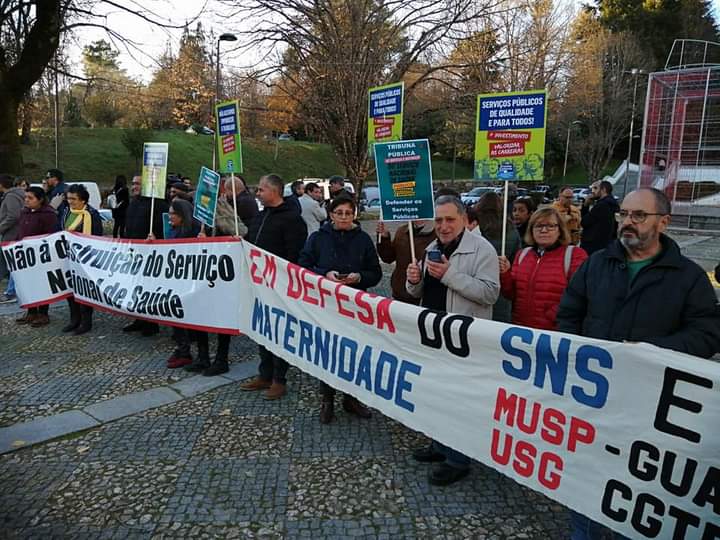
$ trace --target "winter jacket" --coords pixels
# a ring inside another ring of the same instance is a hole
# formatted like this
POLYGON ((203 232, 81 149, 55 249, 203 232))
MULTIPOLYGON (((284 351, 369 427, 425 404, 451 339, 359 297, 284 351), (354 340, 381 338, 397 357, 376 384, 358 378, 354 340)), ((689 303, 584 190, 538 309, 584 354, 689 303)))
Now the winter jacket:
POLYGON ((571 235, 571 242, 576 245, 578 244, 580 238, 581 214, 579 209, 572 205, 569 208, 562 205, 559 201, 555 201, 551 206, 558 212, 567 225, 571 235))
POLYGON ((18 240, 28 237, 52 233, 58 231, 58 224, 56 212, 49 204, 47 204, 36 210, 32 210, 26 206, 22 211, 19 222, 19 229, 18 240))
POLYGON ((304 221, 296 209, 284 202, 275 207, 265 207, 250 224, 248 233, 245 239, 251 243, 267 251, 288 261, 296 263, 307 238, 307 229, 304 221))
MULTIPOLYGON (((98 211, 87 203, 86 208, 91 217, 91 235, 96 236, 103 236, 103 231, 102 220, 98 211)), ((64 206, 59 210, 58 218, 59 230, 65 230, 64 224, 65 224, 67 218, 71 211, 69 206, 64 206)), ((81 225, 77 232, 82 232, 82 225, 81 225)))
POLYGON ((604 250, 594 253, 574 275, 561 301, 557 319, 559 330, 589 337, 616 341, 647 342, 657 346, 707 358, 720 351, 720 310, 714 290, 705 272, 695 263, 682 255, 677 244, 667 236, 661 235, 662 250, 653 262, 639 271, 630 284, 625 251, 617 239, 604 250))
POLYGON ((112 214, 114 219, 118 219, 122 220, 126 215, 130 199, 129 196, 129 190, 125 187, 120 187, 117 191, 113 191, 114 196, 115 194, 117 204, 116 208, 112 209, 112 214))
POLYGON ((619 211, 619 205, 611 194, 600 199, 590 208, 583 206, 581 211, 582 215, 581 223, 582 229, 581 242, 580 246, 589 254, 604 248, 616 237, 617 225, 615 218, 615 213, 619 211))
POLYGON ((372 239, 358 226, 346 231, 335 230, 332 223, 327 223, 309 237, 300 255, 298 263, 302 267, 307 268, 319 275, 324 276, 331 270, 341 273, 359 273, 361 277, 360 282, 352 286, 358 289, 365 290, 379 283, 382 277, 382 272, 372 239))
MULTIPOLYGON (((242 193, 238 194, 236 199, 237 211, 239 218, 247 225, 251 223, 259 213, 259 210, 254 196, 247 191, 243 191, 242 193)), ((232 197, 229 201, 232 207, 232 197)), ((230 193, 226 193, 227 196, 230 193)))
POLYGON ((512 301, 512 323, 539 329, 553 330, 557 328, 556 319, 560 301, 571 277, 588 257, 584 250, 576 247, 572 249, 569 268, 566 276, 565 267, 565 259, 568 246, 559 246, 553 249, 546 250, 541 257, 535 248, 519 251, 510 270, 500 275, 503 296, 512 301))
MULTIPOLYGON (((417 305, 421 301, 408 293, 405 286, 406 280, 406 270, 411 261, 410 239, 407 224, 403 224, 396 231, 393 239, 386 235, 380 237, 380 241, 377 245, 377 251, 381 260, 389 264, 395 262, 395 267, 391 276, 391 288, 393 298, 408 303, 417 305)), ((416 257, 422 257, 428 245, 436 239, 434 228, 424 228, 414 228, 413 235, 416 257)))
MULTIPOLYGON (((150 231, 151 197, 136 197, 130 201, 126 215, 126 225, 124 238, 133 239, 146 239, 150 231)), ((164 235, 162 214, 169 212, 169 204, 163 199, 155 199, 155 204, 152 228, 152 231, 156 238, 162 239, 164 235)))
MULTIPOLYGON (((477 235, 465 233, 456 249, 449 258, 450 265, 447 271, 439 281, 447 287, 446 312, 468 315, 477 318, 492 319, 492 307, 498 297, 500 290, 499 267, 496 253, 492 245, 485 239, 477 235)), ((417 284, 413 284, 406 280, 406 288, 409 294, 417 298, 421 298, 423 293, 423 279, 417 284)), ((426 252, 436 248, 437 239, 427 246, 426 252)))
POLYGON ((301 215, 306 224, 309 235, 319 230, 320 224, 327 220, 327 214, 317 201, 305 193, 298 200, 301 207, 301 215))
POLYGON ((19 225, 19 219, 24 207, 25 190, 19 187, 15 187, 6 191, 0 207, 0 240, 5 241, 13 241, 18 239, 19 225))

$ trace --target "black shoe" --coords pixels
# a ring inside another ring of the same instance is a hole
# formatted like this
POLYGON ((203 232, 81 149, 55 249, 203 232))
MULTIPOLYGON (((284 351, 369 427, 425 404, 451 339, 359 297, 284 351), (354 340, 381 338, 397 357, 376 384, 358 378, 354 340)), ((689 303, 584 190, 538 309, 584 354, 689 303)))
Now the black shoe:
POLYGON ((80 325, 73 331, 74 335, 82 335, 89 332, 92 328, 92 326, 90 325, 80 325))
POLYGON ((201 373, 205 376, 214 376, 223 374, 228 372, 229 370, 227 361, 217 360, 217 359, 201 373))
POLYGON ((328 424, 332 422, 335 418, 334 411, 334 400, 332 399, 328 400, 324 399, 321 403, 321 408, 319 417, 319 421, 323 424, 328 424))
POLYGON ((184 370, 190 372, 201 372, 205 370, 210 367, 210 363, 207 359, 203 359, 197 358, 193 363, 184 367, 184 370))
POLYGON ((141 331, 141 335, 144 337, 149 337, 158 334, 160 330, 158 325, 154 323, 145 323, 141 331))
POLYGON ((438 486, 446 486, 454 483, 468 476, 469 472, 469 468, 462 468, 453 467, 447 464, 443 463, 433 469, 429 477, 429 483, 438 486))
POLYGON ((70 321, 67 325, 62 328, 61 330, 63 333, 67 333, 77 329, 80 325, 80 321, 70 321))
POLYGON ((414 460, 425 463, 442 462, 446 459, 444 455, 440 453, 433 450, 432 447, 428 446, 413 451, 412 456, 414 460))
POLYGON ((130 324, 123 327, 122 330, 124 332, 131 332, 140 331, 144 329, 144 322, 136 319, 130 324))

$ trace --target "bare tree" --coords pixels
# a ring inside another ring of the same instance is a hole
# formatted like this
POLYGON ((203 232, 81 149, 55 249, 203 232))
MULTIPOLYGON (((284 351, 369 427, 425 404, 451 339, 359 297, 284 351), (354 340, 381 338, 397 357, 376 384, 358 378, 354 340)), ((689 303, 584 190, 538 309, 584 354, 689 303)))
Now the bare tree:
POLYGON ((584 166, 591 182, 599 179, 602 171, 608 164, 618 143, 622 140, 630 121, 633 86, 631 69, 648 69, 648 60, 642 51, 636 39, 629 33, 613 33, 602 27, 590 13, 581 13, 575 23, 576 42, 568 82, 568 91, 563 103, 563 125, 571 131, 571 147, 573 157, 584 166))
POLYGON ((455 42, 465 36, 469 22, 493 13, 503 0, 255 0, 240 3, 234 0, 221 0, 228 7, 226 16, 245 21, 253 29, 244 34, 244 49, 269 51, 263 60, 268 67, 263 73, 285 87, 284 93, 298 101, 303 115, 314 131, 323 135, 332 145, 347 174, 360 189, 370 170, 367 140, 367 90, 372 86, 401 80, 411 71, 422 70, 407 86, 409 92, 444 67, 444 62, 455 42))
POLYGON ((147 7, 147 1, 143 8, 139 2, 123 2, 111 0, 2 0, 0 4, 0 171, 21 174, 23 166, 18 130, 18 110, 20 103, 51 63, 64 35, 78 28, 87 27, 104 29, 111 40, 119 40, 128 48, 134 47, 139 50, 139 45, 128 40, 115 30, 107 26, 103 15, 105 8, 130 13, 143 20, 162 28, 180 28, 170 24, 147 7))

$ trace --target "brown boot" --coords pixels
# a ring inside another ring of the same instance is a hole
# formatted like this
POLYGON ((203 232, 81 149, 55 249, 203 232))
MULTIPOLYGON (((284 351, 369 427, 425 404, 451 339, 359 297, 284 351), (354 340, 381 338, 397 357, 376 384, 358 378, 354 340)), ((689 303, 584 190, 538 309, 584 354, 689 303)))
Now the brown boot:
POLYGON ((335 419, 334 408, 334 399, 324 399, 321 403, 321 407, 320 412, 319 419, 322 424, 328 424, 335 419))
POLYGON ((345 393, 343 400, 343 409, 350 414, 352 414, 365 419, 371 418, 371 411, 358 400, 355 398, 346 394, 345 393))
POLYGON ((18 324, 24 325, 31 324, 35 318, 37 314, 36 313, 32 313, 32 315, 29 311, 24 313, 21 317, 18 318, 14 321, 18 324))
POLYGON ((48 325, 49 323, 49 316, 46 314, 39 313, 41 314, 37 314, 30 324, 31 327, 36 328, 48 325))
POLYGON ((241 384, 240 385, 240 389, 246 391, 255 391, 264 390, 270 388, 272 383, 269 381, 264 380, 259 377, 257 377, 241 384))
POLYGON ((264 397, 265 400, 276 400, 282 398, 286 393, 286 385, 274 382, 273 382, 265 394, 264 397))

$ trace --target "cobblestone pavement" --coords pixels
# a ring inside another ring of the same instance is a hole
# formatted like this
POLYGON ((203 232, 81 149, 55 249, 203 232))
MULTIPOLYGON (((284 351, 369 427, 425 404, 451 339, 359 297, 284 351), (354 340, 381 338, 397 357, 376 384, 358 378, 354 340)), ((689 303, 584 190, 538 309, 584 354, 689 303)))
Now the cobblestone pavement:
MULTIPOLYGON (((337 422, 323 427, 317 420, 319 401, 315 380, 291 368, 289 394, 278 402, 264 402, 259 394, 241 392, 234 383, 188 399, 108 423, 96 428, 0 456, 0 538, 499 538, 568 538, 567 509, 475 462, 470 477, 454 486, 438 489, 427 484, 428 467, 410 459, 411 450, 428 442, 426 438, 377 413, 368 422, 349 417, 340 409, 337 422)), ((0 306, 0 427, 79 408, 114 397, 170 384, 190 375, 183 371, 165 369, 165 360, 172 350, 169 329, 150 339, 119 331, 127 319, 96 313, 93 333, 75 338, 60 333, 68 312, 62 305, 51 310, 52 325, 39 329, 26 329, 13 324, 17 306, 0 306)), ((677 236, 688 254, 707 265, 720 251, 720 239, 677 236)), ((231 341, 233 362, 255 359, 255 344, 242 336, 231 341)), ((375 292, 387 293, 387 266, 385 280, 375 292)))
MULTIPOLYGON (((410 459, 411 450, 428 443, 426 438, 377 413, 369 421, 351 418, 338 407, 337 421, 327 427, 317 421, 319 402, 316 381, 292 367, 288 395, 278 402, 265 402, 259 394, 242 392, 234 383, 188 399, 108 423, 100 427, 0 456, 0 538, 541 538, 567 538, 566 509, 476 462, 469 478, 446 489, 427 484, 428 467, 410 459)), ((0 424, 4 426, 81 407, 120 395, 166 385, 188 376, 184 371, 164 368, 172 347, 168 329, 150 339, 121 333, 124 318, 97 313, 92 333, 79 338, 60 333, 68 311, 62 307, 51 309, 52 325, 39 329, 25 329, 15 325, 9 307, 0 318, 0 424)), ((232 340, 232 361, 254 360, 256 347, 247 337, 232 340)), ((387 293, 388 276, 375 292, 387 293)))

